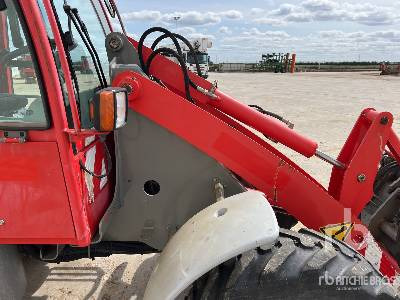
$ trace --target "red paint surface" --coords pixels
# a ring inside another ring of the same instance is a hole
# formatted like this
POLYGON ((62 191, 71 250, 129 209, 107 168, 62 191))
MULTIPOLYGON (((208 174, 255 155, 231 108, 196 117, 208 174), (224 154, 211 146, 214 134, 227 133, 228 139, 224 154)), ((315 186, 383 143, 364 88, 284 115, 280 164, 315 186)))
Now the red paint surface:
MULTIPOLYGON (((192 95, 196 100, 197 106, 180 97, 184 94, 183 79, 179 67, 164 57, 157 57, 152 65, 151 72, 163 81, 170 90, 161 87, 138 74, 129 74, 139 82, 140 92, 129 104, 131 108, 164 127, 216 160, 258 189, 264 192, 271 203, 284 208, 308 227, 318 230, 324 225, 342 223, 345 207, 352 208, 351 220, 364 235, 369 232, 356 217, 359 210, 370 198, 372 174, 377 170, 378 155, 387 143, 395 158, 400 158, 400 141, 390 129, 392 118, 386 128, 378 126, 378 119, 382 114, 368 110, 363 113, 349 138, 339 159, 349 167, 345 170, 334 170, 329 193, 309 175, 267 143, 257 137, 232 118, 241 120, 288 145, 306 156, 311 156, 315 152, 316 143, 253 111, 218 90, 219 101, 213 102, 206 96, 192 89, 192 95), (354 184, 354 176, 360 169, 368 171, 366 189, 354 184)), ((49 130, 41 132, 29 131, 27 144, 1 144, 0 152, 6 158, 2 163, 3 172, 0 201, 6 201, 7 219, 15 215, 19 223, 15 228, 0 235, 0 243, 69 243, 84 246, 89 244, 103 213, 111 199, 111 189, 106 188, 98 193, 98 206, 91 206, 85 196, 84 181, 78 162, 87 149, 74 156, 69 137, 61 89, 51 50, 37 4, 31 1, 21 1, 21 6, 27 20, 45 83, 53 125, 49 130), (8 158, 16 158, 28 151, 33 153, 26 158, 14 163, 8 158), (52 160, 44 171, 39 168, 47 160, 52 160), (22 204, 28 204, 31 209, 27 211, 22 204), (41 234, 32 226, 39 226, 41 234), (7 166, 13 169, 8 175, 7 166), (7 199, 19 197, 13 202, 7 199)), ((79 144, 79 127, 71 79, 66 75, 68 89, 74 117, 74 140, 79 144)), ((56 45, 62 50, 61 38, 57 31, 49 0, 43 0, 54 32, 56 45)), ((397 264, 386 257, 383 270, 389 275, 389 270, 398 270, 397 264)), ((191 79, 206 89, 210 89, 212 84, 191 73, 191 79)), ((64 74, 68 74, 65 54, 61 50, 60 59, 64 74)), ((149 56, 150 50, 145 48, 145 56, 149 56)), ((356 249, 360 245, 347 242, 356 249)))
POLYGON ((24 144, 11 143, 7 144, 0 144, 0 187, 1 203, 0 218, 6 222, 0 228, 0 239, 9 238, 19 239, 23 238, 35 240, 35 239, 56 238, 73 240, 75 234, 71 216, 70 208, 57 146, 56 142, 32 142, 24 144))

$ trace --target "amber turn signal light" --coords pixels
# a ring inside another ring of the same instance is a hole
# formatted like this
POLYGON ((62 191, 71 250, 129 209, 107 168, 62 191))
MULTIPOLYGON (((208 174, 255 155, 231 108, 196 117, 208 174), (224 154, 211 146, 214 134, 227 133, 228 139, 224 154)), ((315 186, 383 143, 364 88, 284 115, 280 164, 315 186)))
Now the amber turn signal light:
POLYGON ((126 89, 122 88, 106 88, 99 91, 95 94, 93 98, 90 102, 90 106, 89 110, 90 118, 92 122, 95 129, 99 131, 109 132, 118 129, 122 127, 126 124, 127 120, 128 101, 128 97, 126 89))

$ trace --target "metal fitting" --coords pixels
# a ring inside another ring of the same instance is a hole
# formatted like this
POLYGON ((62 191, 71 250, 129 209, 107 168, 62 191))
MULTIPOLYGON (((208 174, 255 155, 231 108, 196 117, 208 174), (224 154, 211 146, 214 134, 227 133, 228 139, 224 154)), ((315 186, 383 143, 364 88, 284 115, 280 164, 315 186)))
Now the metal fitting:
POLYGON ((358 182, 362 183, 366 181, 367 180, 367 176, 364 174, 359 174, 357 178, 358 182))
POLYGON ((5 220, 4 219, 0 219, 0 226, 6 225, 5 224, 5 220))
POLYGON ((127 84, 123 84, 121 87, 126 89, 129 96, 134 90, 133 87, 129 84, 125 83, 127 84))
POLYGON ((388 125, 389 121, 389 119, 386 115, 385 117, 382 117, 380 123, 383 125, 388 125))
POLYGON ((117 51, 119 51, 123 46, 123 40, 118 36, 115 35, 111 37, 108 43, 110 48, 111 49, 116 52, 117 51))
POLYGON ((221 182, 219 178, 215 178, 213 179, 214 185, 214 189, 216 201, 217 202, 222 200, 226 198, 225 197, 224 187, 221 182))

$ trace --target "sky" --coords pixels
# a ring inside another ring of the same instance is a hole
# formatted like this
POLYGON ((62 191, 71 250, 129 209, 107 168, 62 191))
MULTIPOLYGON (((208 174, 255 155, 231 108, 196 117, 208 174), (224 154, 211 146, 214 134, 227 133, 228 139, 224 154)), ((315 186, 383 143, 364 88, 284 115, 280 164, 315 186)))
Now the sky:
MULTIPOLYGON (((147 28, 154 26, 161 26, 190 38, 207 37, 213 41, 213 47, 209 51, 212 62, 258 62, 263 54, 275 52, 296 53, 299 61, 400 61, 400 0, 237 0, 226 1, 206 0, 187 1, 177 0, 148 0, 144 1, 130 0, 116 0, 128 33, 138 39, 147 28), (175 22, 174 17, 180 17, 179 21, 175 22)), ((156 36, 151 36, 148 41, 154 40, 156 36)))

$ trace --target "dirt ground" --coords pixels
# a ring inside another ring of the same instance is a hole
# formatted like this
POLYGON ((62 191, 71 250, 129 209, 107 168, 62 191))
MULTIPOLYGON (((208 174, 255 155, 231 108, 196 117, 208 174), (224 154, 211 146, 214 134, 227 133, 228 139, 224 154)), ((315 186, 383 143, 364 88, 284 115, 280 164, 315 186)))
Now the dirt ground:
MULTIPOLYGON (((258 104, 266 109, 282 115, 295 124, 295 129, 319 142, 320 150, 333 156, 338 154, 358 116, 363 108, 371 107, 392 112, 398 118, 400 111, 400 77, 382 77, 375 73, 313 73, 281 74, 264 73, 252 74, 247 73, 221 74, 212 73, 209 80, 218 80, 219 88, 223 91, 248 104, 258 104)), ((141 299, 148 279, 158 255, 129 256, 117 255, 109 258, 92 260, 85 259, 69 263, 55 264, 44 264, 36 262, 30 262, 28 277, 29 283, 26 299, 141 299)), ((280 145, 281 149, 326 186, 329 180, 330 166, 317 159, 305 159, 280 145)), ((395 120, 395 129, 400 133, 400 118, 395 120)))

